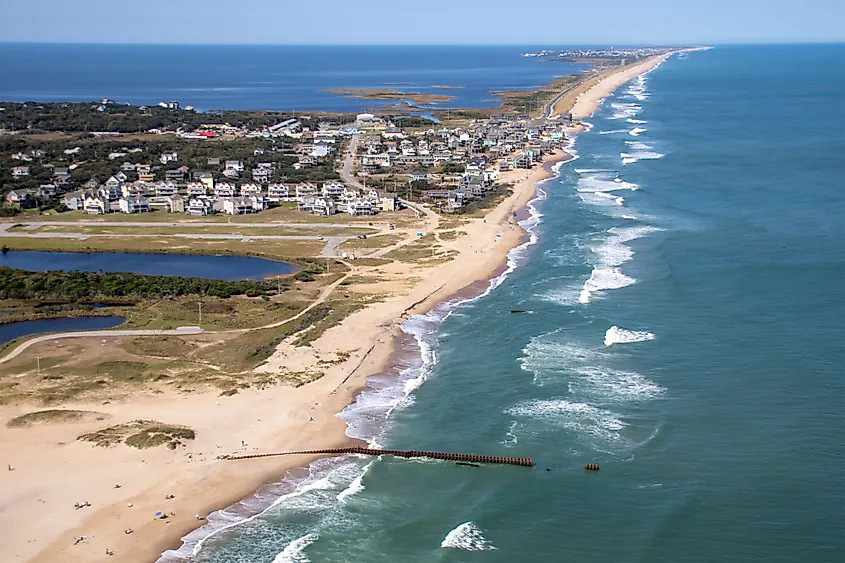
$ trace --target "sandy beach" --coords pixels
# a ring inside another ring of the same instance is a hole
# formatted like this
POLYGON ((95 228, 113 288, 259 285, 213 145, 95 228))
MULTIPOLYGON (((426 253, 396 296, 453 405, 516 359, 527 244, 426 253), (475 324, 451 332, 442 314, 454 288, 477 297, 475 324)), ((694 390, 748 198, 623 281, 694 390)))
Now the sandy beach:
POLYGON ((561 98, 552 109, 552 115, 556 116, 567 112, 571 112, 573 119, 580 120, 588 117, 594 113, 603 99, 621 85, 652 69, 667 59, 673 52, 651 57, 641 62, 616 69, 605 71, 586 81, 561 98))
MULTIPOLYGON (((364 386, 368 375, 384 372, 389 366, 401 323, 408 315, 422 313, 477 282, 487 280, 505 265, 509 251, 523 243, 525 234, 513 217, 534 197, 536 183, 550 176, 550 165, 572 157, 559 149, 540 167, 503 173, 498 181, 512 183, 514 192, 484 217, 473 218, 459 227, 467 235, 439 242, 444 250, 454 252, 454 259, 426 268, 398 261, 383 267, 387 280, 379 283, 378 292, 390 295, 386 300, 365 307, 329 330, 309 347, 296 348, 284 342, 260 369, 268 371, 305 369, 340 352, 349 352, 348 358, 327 368, 324 377, 298 388, 275 386, 263 390, 249 389, 225 398, 213 392, 174 396, 143 396, 117 404, 65 404, 62 408, 92 411, 97 416, 73 423, 7 428, 5 422, 32 409, 0 406, 0 457, 6 465, 0 497, 0 536, 4 561, 155 561, 164 550, 178 548, 182 536, 203 524, 195 515, 205 516, 253 494, 260 486, 281 480, 288 472, 301 472, 311 459, 305 456, 232 461, 216 460, 219 455, 336 447, 351 441, 345 435, 345 422, 336 416, 364 386), (138 419, 161 420, 193 428, 197 438, 176 452, 161 448, 139 450, 127 447, 100 448, 75 440, 79 434, 138 419), (158 510, 169 515, 165 520, 153 517, 158 510), (74 503, 91 503, 77 510, 74 503)), ((612 90, 663 61, 666 54, 603 76, 572 98, 562 98, 554 112, 572 111, 575 118, 588 117, 612 90)), ((436 233, 439 217, 427 211, 425 233, 436 233)), ((59 345, 49 340, 32 348, 59 345)))

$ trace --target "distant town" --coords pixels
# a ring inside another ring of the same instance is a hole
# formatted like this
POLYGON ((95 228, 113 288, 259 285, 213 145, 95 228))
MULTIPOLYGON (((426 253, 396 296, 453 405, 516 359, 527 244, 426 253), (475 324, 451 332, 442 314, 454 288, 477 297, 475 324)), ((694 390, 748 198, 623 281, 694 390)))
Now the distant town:
POLYGON ((621 48, 611 47, 607 48, 575 49, 556 50, 558 49, 547 50, 543 50, 536 52, 527 52, 522 54, 523 57, 539 57, 552 59, 554 58, 565 59, 569 61, 573 61, 597 59, 624 59, 633 60, 663 54, 673 49, 670 48, 660 47, 621 48))

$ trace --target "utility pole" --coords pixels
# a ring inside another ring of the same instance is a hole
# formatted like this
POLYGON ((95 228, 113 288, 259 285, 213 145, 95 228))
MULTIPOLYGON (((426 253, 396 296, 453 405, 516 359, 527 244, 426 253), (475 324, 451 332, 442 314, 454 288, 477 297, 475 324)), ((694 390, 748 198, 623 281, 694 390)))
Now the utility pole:
POLYGON ((202 322, 202 303, 200 300, 198 303, 199 323, 201 326, 202 322))
POLYGON ((37 372, 40 377, 40 357, 41 356, 37 357, 37 372))

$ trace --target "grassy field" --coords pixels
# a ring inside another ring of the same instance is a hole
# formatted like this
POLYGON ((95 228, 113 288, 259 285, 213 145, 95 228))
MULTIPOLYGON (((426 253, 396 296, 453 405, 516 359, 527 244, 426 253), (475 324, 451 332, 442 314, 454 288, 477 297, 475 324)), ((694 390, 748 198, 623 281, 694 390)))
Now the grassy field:
MULTIPOLYGON (((364 227, 368 222, 393 223, 402 223, 415 220, 415 214, 409 209, 396 212, 382 212, 375 216, 355 217, 345 213, 325 217, 297 211, 295 202, 286 202, 278 207, 252 214, 233 216, 220 214, 194 218, 181 214, 172 214, 158 210, 147 213, 134 214, 112 213, 105 216, 92 216, 80 211, 70 211, 62 213, 39 214, 35 211, 22 214, 16 219, 24 219, 28 222, 43 220, 48 221, 86 221, 99 220, 111 222, 172 222, 177 221, 186 223, 199 222, 237 223, 246 224, 260 222, 281 222, 327 224, 338 223, 361 223, 364 227)), ((11 218, 6 222, 15 222, 15 218, 11 218)))
POLYGON ((257 227, 236 223, 222 223, 218 226, 209 226, 187 223, 181 223, 177 226, 159 225, 152 223, 148 226, 95 226, 57 225, 46 223, 33 229, 19 224, 6 230, 10 232, 33 233, 71 233, 91 235, 157 235, 192 234, 219 234, 247 236, 355 236, 363 234, 369 235, 380 232, 365 225, 361 227, 333 227, 329 225, 318 224, 297 229, 283 226, 273 227, 257 227))
POLYGON ((383 235, 370 237, 366 239, 350 239, 337 246, 338 250, 353 251, 359 249, 375 249, 384 248, 396 244, 406 237, 401 234, 387 234, 383 235))

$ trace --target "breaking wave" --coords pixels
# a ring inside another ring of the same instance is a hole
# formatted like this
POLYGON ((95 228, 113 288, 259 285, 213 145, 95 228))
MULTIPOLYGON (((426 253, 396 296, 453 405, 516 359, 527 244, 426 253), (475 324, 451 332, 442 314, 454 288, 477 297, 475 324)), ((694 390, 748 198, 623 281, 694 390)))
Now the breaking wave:
POLYGON ((468 551, 474 551, 495 550, 497 548, 485 538, 481 530, 472 522, 468 521, 456 527, 447 534, 441 544, 442 548, 460 549, 468 551))
POLYGON ((614 325, 607 330, 605 334, 604 343, 607 348, 615 344, 640 342, 653 340, 655 336, 654 334, 646 331, 637 331, 624 329, 614 325))
POLYGON ((285 549, 274 558, 273 563, 310 563, 310 560, 304 552, 305 549, 319 539, 319 535, 314 533, 310 533, 295 540, 286 546, 285 549))

